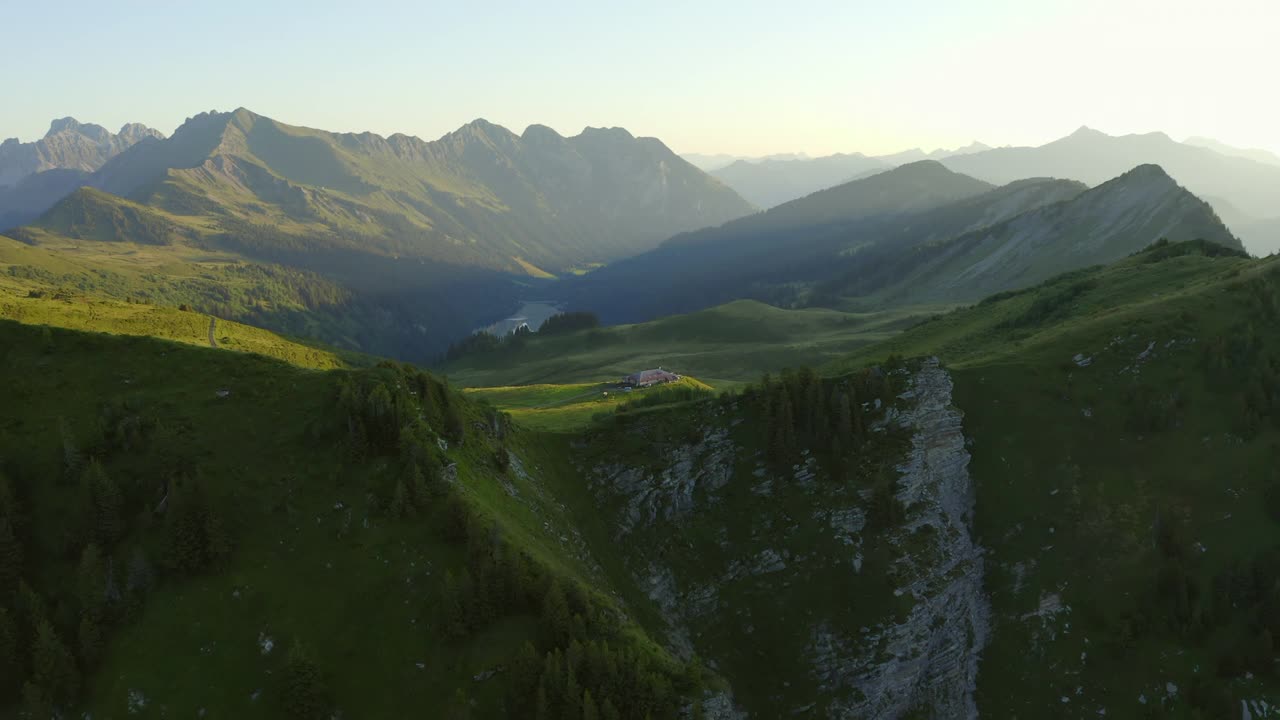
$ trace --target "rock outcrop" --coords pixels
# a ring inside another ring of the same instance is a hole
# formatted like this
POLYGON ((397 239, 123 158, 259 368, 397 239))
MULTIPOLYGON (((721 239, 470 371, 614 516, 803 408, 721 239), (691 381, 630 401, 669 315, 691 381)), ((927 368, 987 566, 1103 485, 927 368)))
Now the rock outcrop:
POLYGON ((936 359, 930 359, 912 377, 910 390, 902 396, 911 407, 891 415, 890 420, 912 430, 912 447, 905 463, 898 467, 897 499, 909 510, 905 524, 894 532, 896 546, 916 548, 899 556, 894 567, 898 582, 897 594, 908 595, 915 602, 905 621, 884 627, 855 643, 823 625, 814 628, 810 646, 815 673, 827 688, 853 688, 852 698, 834 703, 829 710, 830 717, 900 717, 911 710, 925 709, 936 718, 977 718, 974 694, 980 654, 989 634, 990 608, 983 591, 983 551, 972 539, 970 523, 974 507, 974 487, 968 472, 969 457, 962 432, 962 413, 951 405, 952 381, 936 359), (858 647, 878 647, 874 658, 853 649, 858 647), (920 537, 929 539, 921 550, 920 537))
POLYGON ((666 622, 666 643, 679 657, 701 656, 710 668, 724 672, 739 702, 755 717, 786 715, 839 718, 898 717, 923 710, 937 718, 976 717, 974 690, 979 658, 989 631, 989 607, 983 591, 983 554, 969 530, 975 501, 959 410, 952 406, 952 379, 936 360, 926 360, 903 378, 907 389, 892 404, 866 407, 876 430, 853 457, 897 459, 896 497, 906 510, 902 520, 870 527, 871 491, 864 479, 838 482, 830 476, 826 461, 805 449, 791 468, 770 467, 746 434, 730 431, 742 420, 741 409, 705 414, 697 441, 664 445, 660 462, 648 456, 643 465, 601 464, 588 473, 600 507, 608 509, 633 582, 666 622), (757 663, 762 654, 788 672, 769 687, 746 687, 734 671, 757 663))

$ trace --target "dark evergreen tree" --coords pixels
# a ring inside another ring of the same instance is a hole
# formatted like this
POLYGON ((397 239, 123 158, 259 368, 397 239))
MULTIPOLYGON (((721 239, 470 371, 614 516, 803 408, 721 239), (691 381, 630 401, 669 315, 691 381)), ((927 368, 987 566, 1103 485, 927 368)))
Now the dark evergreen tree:
POLYGON ((69 707, 76 701, 80 686, 80 676, 74 659, 50 623, 44 621, 38 626, 32 646, 32 681, 41 691, 44 698, 53 705, 59 707, 69 707))
POLYGON ((77 595, 80 605, 81 614, 90 616, 99 621, 104 614, 106 599, 106 568, 101 552, 95 544, 89 544, 82 553, 77 573, 77 595))
POLYGON ((393 518, 404 518, 411 514, 413 507, 408 494, 403 478, 398 478, 395 483, 390 500, 388 504, 388 515, 393 518))
POLYGON ((300 720, 320 720, 328 717, 331 705, 326 684, 321 669, 307 650, 296 642, 290 651, 283 674, 285 707, 289 715, 300 720))
POLYGON ((545 686, 539 684, 536 694, 534 704, 534 711, 533 715, 536 720, 552 720, 552 716, 547 693, 545 686))
POLYGON ((583 691, 577 680, 576 674, 571 664, 566 663, 566 675, 564 687, 564 694, 565 702, 561 717, 565 720, 581 720, 583 709, 583 691))
POLYGON ((563 588, 558 580, 553 578, 543 599, 542 606, 542 625, 548 636, 548 645, 559 646, 566 644, 571 636, 572 618, 568 603, 563 588))
POLYGON ((468 629, 466 599, 464 595, 464 582, 459 580, 451 571, 446 571, 442 586, 440 606, 440 621, 442 633, 449 639, 458 639, 466 636, 468 629))
POLYGON ((120 490, 98 461, 92 460, 86 466, 84 483, 87 488, 90 501, 94 540, 102 546, 109 548, 122 536, 124 527, 122 518, 123 502, 120 490))
POLYGON ((12 701, 16 701, 20 690, 23 671, 17 624, 14 617, 6 607, 0 604, 0 705, 8 705, 12 701))
POLYGON ((583 691, 583 696, 581 702, 581 716, 582 720, 600 720, 600 712, 596 703, 589 689, 583 691))
POLYGON ((446 720, 468 720, 471 716, 471 707, 470 700, 466 692, 463 688, 458 688, 455 692, 446 712, 446 720))
POLYGON ((24 553, 22 544, 15 534, 13 526, 8 518, 0 516, 0 602, 16 590, 19 580, 22 576, 24 559, 24 553))
POLYGON ((46 692, 34 682, 28 681, 23 686, 22 694, 23 714, 32 720, 55 717, 55 709, 46 692))
POLYGON ((79 656, 84 667, 91 668, 96 666, 101 656, 104 640, 102 626, 90 613, 82 613, 78 633, 79 656))

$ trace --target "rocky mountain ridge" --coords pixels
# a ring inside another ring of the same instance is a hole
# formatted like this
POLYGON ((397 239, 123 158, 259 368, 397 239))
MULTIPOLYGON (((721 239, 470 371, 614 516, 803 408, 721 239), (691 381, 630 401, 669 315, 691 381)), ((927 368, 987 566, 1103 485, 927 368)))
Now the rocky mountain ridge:
POLYGON ((16 138, 9 138, 0 143, 0 187, 13 186, 29 176, 51 170, 65 170, 89 173, 97 170, 113 157, 144 140, 165 138, 162 133, 137 123, 126 123, 116 134, 99 125, 82 123, 70 117, 53 120, 44 138, 24 144, 16 138))

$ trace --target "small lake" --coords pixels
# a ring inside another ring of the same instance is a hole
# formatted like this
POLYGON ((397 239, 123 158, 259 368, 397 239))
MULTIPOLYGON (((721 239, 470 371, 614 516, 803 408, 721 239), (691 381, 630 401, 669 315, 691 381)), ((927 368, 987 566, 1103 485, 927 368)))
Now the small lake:
POLYGON ((475 331, 485 332, 498 336, 503 336, 513 332, 522 325, 527 324, 530 329, 536 332, 548 318, 562 311, 562 307, 559 303, 541 300, 522 301, 521 307, 512 316, 479 328, 475 331))

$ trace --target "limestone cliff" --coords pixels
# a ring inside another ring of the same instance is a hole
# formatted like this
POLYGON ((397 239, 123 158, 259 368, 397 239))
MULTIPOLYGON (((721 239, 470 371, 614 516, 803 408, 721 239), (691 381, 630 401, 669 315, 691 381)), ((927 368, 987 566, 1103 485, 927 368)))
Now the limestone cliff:
POLYGON ((639 464, 603 462, 588 471, 599 506, 609 514, 633 581, 664 619, 668 646, 684 657, 696 654, 731 683, 735 700, 750 717, 899 717, 922 709, 939 718, 977 716, 973 695, 980 653, 987 639, 989 610, 983 591, 983 553, 970 536, 973 494, 960 412, 951 405, 951 378, 935 359, 896 371, 897 399, 883 408, 867 403, 871 431, 853 454, 857 471, 833 478, 828 456, 819 449, 802 451, 797 461, 782 469, 765 458, 756 419, 739 402, 700 414, 694 436, 639 464), (874 520, 872 481, 887 474, 904 512, 890 524, 874 520))

